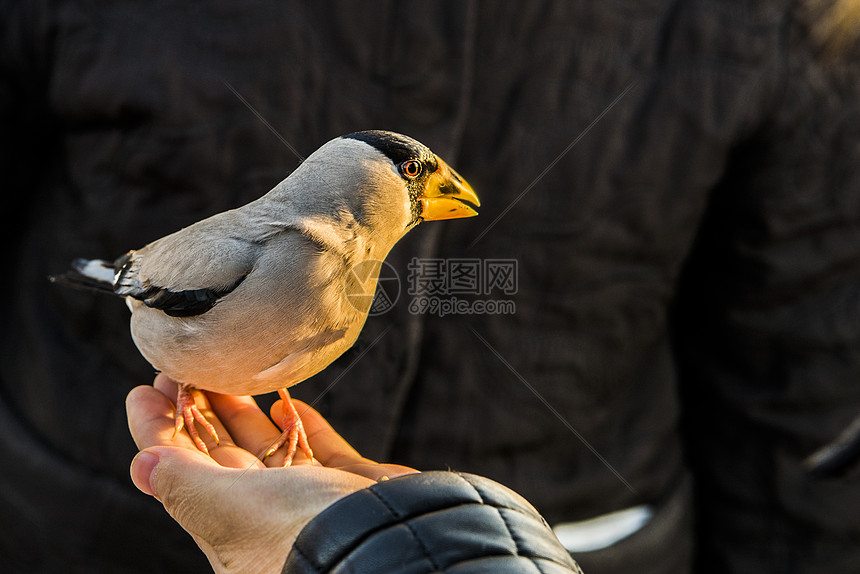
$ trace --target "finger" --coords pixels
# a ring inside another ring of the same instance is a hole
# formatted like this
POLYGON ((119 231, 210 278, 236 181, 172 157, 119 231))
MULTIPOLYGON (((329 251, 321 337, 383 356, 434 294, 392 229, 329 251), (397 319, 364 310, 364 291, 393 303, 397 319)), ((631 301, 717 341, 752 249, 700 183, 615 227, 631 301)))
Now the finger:
POLYGON ((173 441, 174 419, 175 410, 173 404, 163 393, 148 385, 144 385, 132 389, 126 400, 126 407, 130 432, 139 450, 158 445, 172 445, 195 449, 196 447, 188 435, 184 433, 178 436, 173 441))
POLYGON ((200 451, 167 446, 155 446, 140 452, 132 462, 131 469, 132 480, 139 489, 158 498, 172 515, 179 503, 195 505, 196 500, 185 500, 189 498, 199 498, 200 494, 214 488, 216 482, 236 471, 224 469, 215 461, 200 451))
POLYGON ((213 448, 210 448, 210 454, 211 458, 224 467, 236 469, 247 470, 254 468, 265 468, 265 464, 252 452, 238 446, 229 441, 221 441, 221 443, 213 448))
MULTIPOLYGON (((281 432, 269 418, 262 412, 254 399, 248 396, 236 396, 207 392, 206 394, 212 409, 232 437, 233 443, 260 459, 280 436, 281 432)), ((283 452, 278 456, 272 455, 263 461, 266 466, 278 467, 283 465, 283 452)))
POLYGON ((178 387, 178 383, 163 373, 159 372, 154 379, 152 387, 154 387, 164 394, 175 404, 177 396, 178 387))
POLYGON ((155 491, 152 485, 152 476, 159 459, 157 456, 147 451, 140 451, 134 458, 130 466, 130 474, 133 482, 138 489, 151 496, 156 497, 155 491))

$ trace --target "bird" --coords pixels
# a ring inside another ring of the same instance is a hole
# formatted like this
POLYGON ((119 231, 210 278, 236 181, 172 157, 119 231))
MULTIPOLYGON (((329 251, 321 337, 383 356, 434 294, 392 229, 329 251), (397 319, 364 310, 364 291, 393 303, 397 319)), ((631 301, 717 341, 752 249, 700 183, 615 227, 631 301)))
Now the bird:
POLYGON ((307 437, 287 389, 323 370, 355 343, 367 317, 373 297, 355 296, 374 292, 382 263, 396 242, 421 222, 476 216, 480 202, 473 188, 453 169, 427 147, 413 138, 392 131, 371 130, 346 134, 325 143, 265 195, 245 205, 213 215, 112 260, 76 258, 66 272, 51 277, 51 281, 123 297, 131 311, 130 328, 133 341, 148 363, 178 383, 174 437, 185 428, 200 451, 209 453, 195 426, 195 420, 218 442, 217 431, 201 414, 194 400, 195 389, 234 395, 253 395, 279 391, 288 427, 262 458, 287 445, 284 467, 290 465, 298 447, 313 461, 307 437))

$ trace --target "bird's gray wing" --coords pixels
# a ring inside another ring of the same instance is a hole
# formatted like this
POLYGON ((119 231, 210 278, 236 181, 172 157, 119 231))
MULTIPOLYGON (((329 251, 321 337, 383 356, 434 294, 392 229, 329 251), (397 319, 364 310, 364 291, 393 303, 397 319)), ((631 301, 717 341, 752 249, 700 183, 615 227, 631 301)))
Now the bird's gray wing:
POLYGON ((246 238, 230 229, 227 222, 216 219, 201 222, 150 244, 138 251, 131 251, 114 262, 115 273, 114 291, 119 295, 135 298, 152 308, 157 308, 174 317, 185 317, 199 315, 211 309, 223 297, 237 288, 251 271, 264 248, 264 243, 255 238, 246 238))

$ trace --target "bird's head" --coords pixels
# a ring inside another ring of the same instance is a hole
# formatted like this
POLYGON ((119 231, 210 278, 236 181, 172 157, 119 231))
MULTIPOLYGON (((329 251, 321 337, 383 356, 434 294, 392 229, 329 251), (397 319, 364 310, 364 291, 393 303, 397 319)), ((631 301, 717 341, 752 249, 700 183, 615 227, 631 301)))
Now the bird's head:
POLYGON ((375 169, 397 177, 395 179, 387 178, 397 191, 391 199, 408 197, 410 212, 409 227, 421 221, 453 219, 478 215, 474 208, 480 206, 480 201, 471 186, 455 171, 427 147, 414 139, 394 132, 373 130, 358 132, 342 136, 342 140, 352 140, 359 156, 370 153, 375 169))
POLYGON ((380 245, 389 248, 410 229, 422 221, 462 218, 478 215, 474 208, 480 205, 479 199, 469 184, 426 146, 409 137, 389 131, 362 131, 339 137, 325 144, 304 161, 297 171, 302 173, 301 180, 306 182, 310 179, 316 182, 313 194, 304 197, 304 201, 312 202, 316 209, 337 213, 348 212, 350 217, 372 230, 380 245))

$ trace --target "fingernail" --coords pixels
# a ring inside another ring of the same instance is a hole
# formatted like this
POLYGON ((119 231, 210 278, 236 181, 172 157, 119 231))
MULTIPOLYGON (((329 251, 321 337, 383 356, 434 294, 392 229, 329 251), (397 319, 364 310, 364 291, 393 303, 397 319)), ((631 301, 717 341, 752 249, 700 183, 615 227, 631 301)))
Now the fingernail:
POLYGON ((153 485, 154 474, 159 461, 159 457, 153 453, 146 451, 141 451, 136 455, 131 464, 130 474, 133 482, 138 489, 145 493, 157 498, 153 485))

